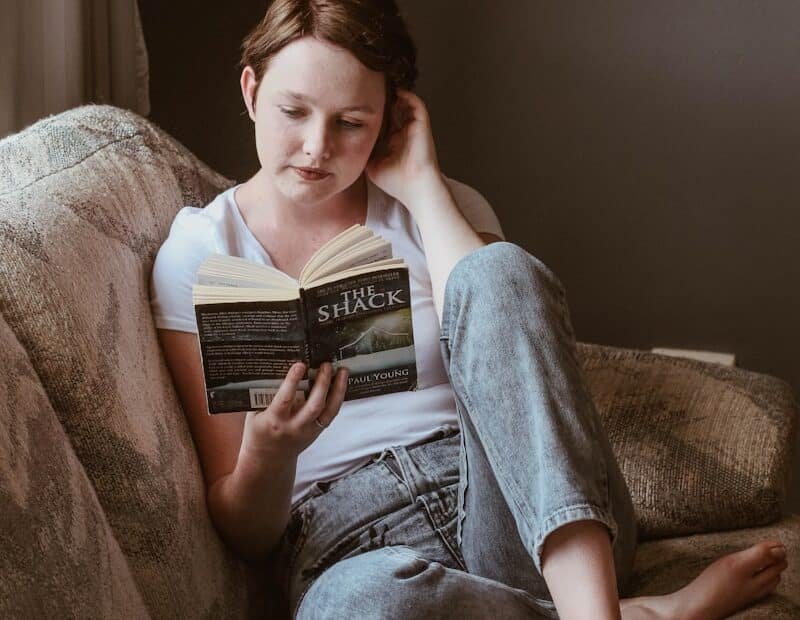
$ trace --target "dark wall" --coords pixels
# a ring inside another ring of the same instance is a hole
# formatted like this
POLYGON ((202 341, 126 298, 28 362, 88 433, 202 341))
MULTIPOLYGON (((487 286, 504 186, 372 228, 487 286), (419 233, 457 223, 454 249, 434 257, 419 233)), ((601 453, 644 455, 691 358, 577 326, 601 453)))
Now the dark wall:
MULTIPOLYGON (((620 3, 472 0, 399 0, 419 47, 419 93, 429 106, 442 170, 478 188, 492 203, 510 240, 518 243, 551 266, 565 284, 578 340, 638 348, 664 346, 736 353, 738 366, 788 379, 800 396, 800 325, 796 319, 800 305, 800 79, 800 4, 786 0, 764 3, 719 0, 702 3, 620 3)), ((252 175, 257 166, 251 128, 238 92, 238 41, 258 19, 267 3, 240 0, 220 10, 219 4, 145 1, 140 4, 151 61, 152 118, 217 170, 240 180, 252 175)), ((800 470, 794 482, 794 505, 800 508, 800 470)))
POLYGON ((214 169, 232 178, 243 180, 255 173, 258 165, 250 121, 240 94, 238 66, 241 40, 263 15, 267 1, 237 0, 228 3, 178 0, 138 0, 150 65, 151 120, 173 135, 214 169))

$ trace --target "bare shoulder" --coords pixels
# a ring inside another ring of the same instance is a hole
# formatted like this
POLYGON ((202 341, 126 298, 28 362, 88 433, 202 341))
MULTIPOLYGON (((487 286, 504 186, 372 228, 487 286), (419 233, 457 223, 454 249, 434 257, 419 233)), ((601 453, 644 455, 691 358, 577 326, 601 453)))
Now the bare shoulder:
POLYGON ((233 471, 236 464, 244 430, 245 413, 235 413, 208 415, 199 347, 196 334, 174 330, 159 329, 158 334, 160 343, 177 392, 182 404, 184 413, 187 419, 202 467, 206 488, 210 488, 219 478, 233 471))

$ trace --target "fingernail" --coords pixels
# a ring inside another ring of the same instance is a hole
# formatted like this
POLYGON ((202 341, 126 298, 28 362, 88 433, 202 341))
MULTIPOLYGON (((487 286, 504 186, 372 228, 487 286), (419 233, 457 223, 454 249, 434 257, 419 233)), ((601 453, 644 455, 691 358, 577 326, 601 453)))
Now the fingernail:
POLYGON ((786 553, 785 548, 781 547, 774 547, 770 549, 770 554, 774 557, 779 558, 784 558, 786 553))

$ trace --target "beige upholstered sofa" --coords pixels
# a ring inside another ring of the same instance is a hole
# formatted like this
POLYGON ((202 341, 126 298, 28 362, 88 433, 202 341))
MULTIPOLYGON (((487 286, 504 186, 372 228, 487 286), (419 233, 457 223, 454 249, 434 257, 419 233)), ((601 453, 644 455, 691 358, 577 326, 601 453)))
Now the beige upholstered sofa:
MULTIPOLYGON (((209 169, 177 142, 139 116, 111 107, 87 106, 45 120, 0 142, 0 617, 281 617, 279 601, 270 587, 270 567, 244 565, 222 544, 206 512, 201 472, 192 439, 158 345, 148 305, 148 281, 153 258, 177 210, 187 204, 201 206, 232 182, 209 169)), ((578 343, 586 375, 633 495, 642 537, 632 593, 668 592, 690 580, 711 559, 769 535, 783 539, 790 551, 790 567, 777 593, 737 617, 800 618, 800 517, 781 515, 796 424, 796 406, 787 383, 761 374, 640 351, 578 343)))

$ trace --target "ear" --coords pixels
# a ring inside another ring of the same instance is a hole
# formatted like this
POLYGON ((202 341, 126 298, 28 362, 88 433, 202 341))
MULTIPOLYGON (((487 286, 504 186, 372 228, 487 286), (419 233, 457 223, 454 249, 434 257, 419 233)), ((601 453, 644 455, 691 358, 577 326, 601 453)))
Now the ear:
POLYGON ((248 111, 248 113, 252 121, 255 121, 255 99, 258 83, 255 73, 252 67, 248 65, 243 70, 240 79, 240 84, 243 98, 248 111))

